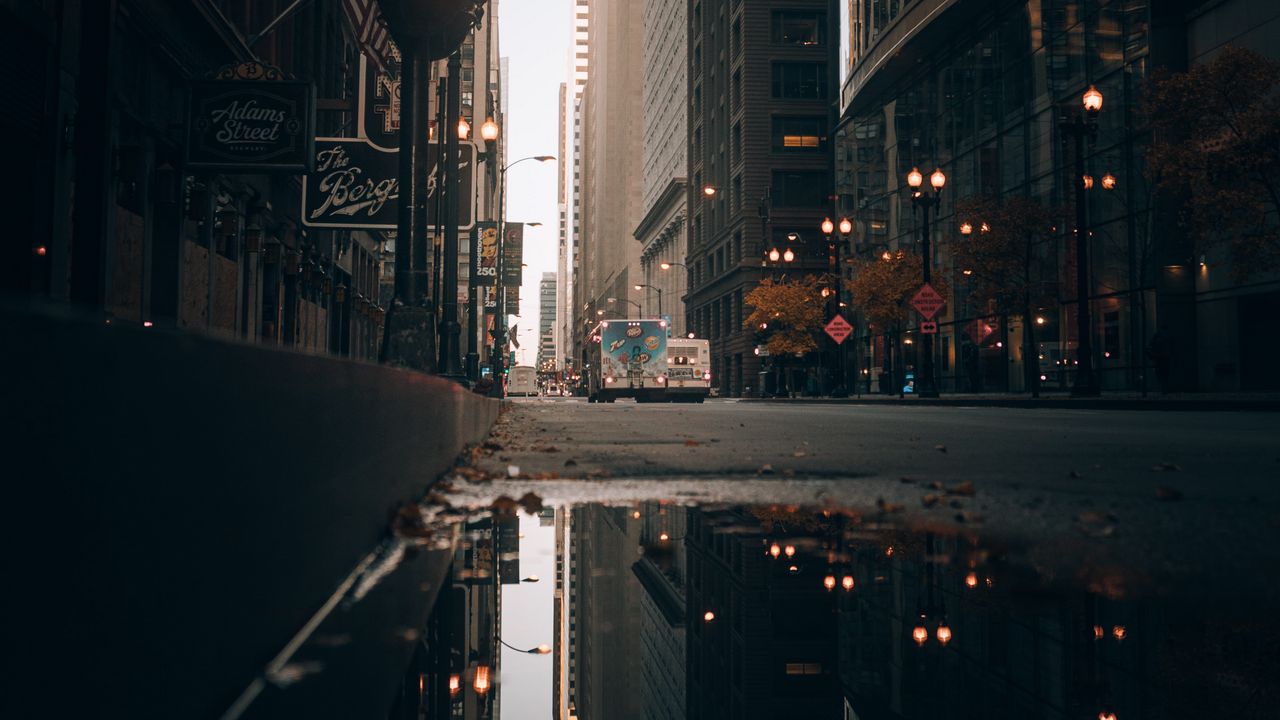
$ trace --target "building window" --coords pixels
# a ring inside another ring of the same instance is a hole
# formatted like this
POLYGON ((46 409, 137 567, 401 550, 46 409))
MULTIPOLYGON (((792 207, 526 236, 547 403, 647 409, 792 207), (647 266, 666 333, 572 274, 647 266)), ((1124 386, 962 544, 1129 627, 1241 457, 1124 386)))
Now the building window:
POLYGON ((779 62, 772 65, 772 97, 777 98, 800 99, 825 99, 827 95, 826 65, 822 63, 791 63, 779 62))
POLYGON ((785 673, 788 675, 818 675, 822 674, 822 667, 821 663, 785 663, 785 673))
POLYGON ((773 13, 772 38, 774 43, 810 47, 816 47, 826 44, 824 13, 818 12, 777 11, 773 13))
POLYGON ((771 196, 774 207, 826 207, 829 191, 827 173, 820 171, 774 171, 772 177, 771 196))
POLYGON ((825 117, 774 117, 773 122, 773 150, 778 151, 811 151, 826 152, 828 145, 825 117))

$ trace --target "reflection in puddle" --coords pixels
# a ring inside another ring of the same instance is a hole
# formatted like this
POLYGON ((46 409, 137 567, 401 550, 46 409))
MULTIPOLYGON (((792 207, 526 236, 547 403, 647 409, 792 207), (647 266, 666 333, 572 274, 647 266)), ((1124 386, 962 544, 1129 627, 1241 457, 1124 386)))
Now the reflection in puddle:
POLYGON ((533 517, 508 503, 464 520, 449 582, 437 601, 414 660, 420 702, 428 717, 597 719, 762 718, 1139 718, 1272 717, 1278 696, 1277 623, 1269 605, 1221 591, 1206 603, 1204 587, 1136 591, 1130 575, 1142 575, 1140 557, 1129 567, 1089 568, 1082 557, 1047 566, 1028 563, 1025 549, 991 542, 976 533, 908 529, 886 522, 887 514, 768 505, 684 505, 663 500, 617 505, 592 504, 541 508, 533 517), (554 554, 554 575, 521 585, 521 551, 533 545, 554 554), (545 595, 551 610, 529 621, 528 602, 545 595), (513 636, 546 640, 550 648, 511 642, 513 636))

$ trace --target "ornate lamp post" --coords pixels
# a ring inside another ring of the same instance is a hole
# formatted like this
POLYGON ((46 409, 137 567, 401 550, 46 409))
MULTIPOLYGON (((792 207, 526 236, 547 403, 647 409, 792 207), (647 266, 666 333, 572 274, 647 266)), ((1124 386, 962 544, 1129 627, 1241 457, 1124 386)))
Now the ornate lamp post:
MULTIPOLYGON (((931 261, 929 219, 931 210, 936 210, 940 203, 941 192, 946 182, 946 175, 938 168, 930 175, 930 184, 933 190, 932 196, 922 189, 923 176, 917 168, 913 168, 906 178, 911 189, 913 206, 922 211, 922 237, 921 244, 923 281, 927 286, 931 279, 931 261)), ((933 334, 922 333, 921 375, 917 391, 918 397, 935 398, 939 395, 934 378, 933 365, 933 334)))
MULTIPOLYGON (((1092 84, 1082 96, 1082 105, 1079 111, 1063 118, 1059 125, 1065 140, 1073 140, 1075 153, 1074 181, 1076 212, 1076 274, 1077 314, 1077 365, 1075 379, 1071 392, 1072 396, 1097 396, 1100 392, 1098 380, 1093 368, 1092 318, 1089 298, 1091 291, 1089 252, 1089 235, 1085 191, 1093 186, 1093 178, 1086 174, 1084 156, 1086 138, 1092 143, 1096 138, 1098 128, 1096 119, 1101 109, 1103 101, 1102 93, 1092 84)), ((1115 186, 1114 176, 1104 179, 1104 185, 1115 186)))

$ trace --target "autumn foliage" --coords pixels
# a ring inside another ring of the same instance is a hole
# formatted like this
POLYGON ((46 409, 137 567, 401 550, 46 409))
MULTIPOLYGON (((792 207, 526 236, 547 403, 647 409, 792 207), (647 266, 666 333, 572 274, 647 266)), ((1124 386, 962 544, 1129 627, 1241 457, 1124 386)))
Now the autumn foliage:
MULTIPOLYGON (((853 269, 853 279, 846 283, 846 288, 851 292, 854 306, 861 311, 868 322, 875 329, 882 332, 894 328, 901 328, 915 311, 910 308, 910 300, 923 284, 922 260, 918 255, 900 251, 878 259, 857 261, 853 269)), ((948 295, 945 285, 935 276, 931 285, 944 297, 948 295)))
POLYGON ((774 280, 766 278, 743 298, 744 305, 752 309, 745 321, 743 327, 758 330, 763 328, 771 333, 766 346, 772 355, 803 354, 817 349, 816 335, 823 325, 824 315, 820 278, 812 274, 793 279, 774 280))
POLYGON ((1143 109, 1153 135, 1146 155, 1148 175, 1160 189, 1173 193, 1182 201, 1182 222, 1201 248, 1223 243, 1231 248, 1234 271, 1238 278, 1280 266, 1280 232, 1275 219, 1280 210, 1280 64, 1249 50, 1229 46, 1212 61, 1181 73, 1155 72, 1147 86, 1143 109))
POLYGON ((964 198, 956 202, 956 215, 960 222, 972 228, 969 234, 960 236, 952 245, 954 262, 959 270, 966 271, 972 297, 980 301, 994 300, 1001 313, 1019 311, 1031 300, 1039 280, 1038 248, 1053 238, 1053 218, 1049 210, 1033 199, 1014 195, 1001 198, 976 197, 964 198))

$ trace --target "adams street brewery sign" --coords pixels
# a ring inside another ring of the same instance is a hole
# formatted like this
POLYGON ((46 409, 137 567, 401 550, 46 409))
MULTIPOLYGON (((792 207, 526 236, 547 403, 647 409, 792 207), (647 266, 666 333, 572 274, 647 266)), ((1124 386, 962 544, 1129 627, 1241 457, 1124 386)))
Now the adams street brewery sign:
POLYGON ((187 165, 194 169, 240 172, 305 172, 312 168, 314 128, 314 86, 308 82, 285 81, 277 69, 258 63, 244 63, 221 70, 215 79, 195 82, 191 85, 187 165))

